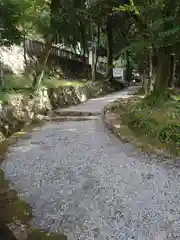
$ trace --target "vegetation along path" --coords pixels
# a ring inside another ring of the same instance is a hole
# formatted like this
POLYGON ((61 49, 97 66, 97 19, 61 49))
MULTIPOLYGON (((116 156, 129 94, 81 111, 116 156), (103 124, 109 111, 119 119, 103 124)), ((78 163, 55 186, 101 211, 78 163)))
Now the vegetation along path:
MULTIPOLYGON (((23 137, 14 145, 10 147, 5 160, 2 165, 6 175, 20 193, 33 207, 34 220, 32 224, 52 231, 65 232, 70 240, 77 240, 134 239, 144 240, 148 239, 180 239, 180 178, 179 169, 173 165, 160 161, 154 156, 150 157, 141 153, 131 145, 120 141, 106 129, 99 118, 83 121, 68 121, 50 122, 23 137)), ((102 111, 104 105, 120 97, 128 97, 128 93, 133 93, 134 87, 106 97, 88 101, 82 105, 64 110, 67 114, 73 111, 98 113, 102 111)))

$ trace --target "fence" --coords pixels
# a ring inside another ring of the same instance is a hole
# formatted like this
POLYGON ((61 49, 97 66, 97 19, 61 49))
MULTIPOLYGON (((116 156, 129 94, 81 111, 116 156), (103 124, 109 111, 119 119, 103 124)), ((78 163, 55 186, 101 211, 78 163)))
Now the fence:
MULTIPOLYGON (((65 58, 81 62, 83 62, 89 65, 89 61, 88 57, 83 57, 83 56, 72 52, 53 45, 51 49, 50 54, 51 59, 65 58)), ((26 39, 25 43, 25 47, 27 52, 30 56, 34 56, 39 57, 42 53, 45 47, 45 45, 43 42, 35 40, 32 40, 26 39)), ((97 66, 97 71, 104 72, 102 73, 106 72, 106 62, 105 62, 100 59, 99 60, 97 66)))
MULTIPOLYGON (((69 59, 88 63, 88 58, 84 57, 80 55, 64 49, 61 49, 61 48, 54 45, 53 45, 50 52, 50 56, 56 58, 67 58, 69 59)), ((31 55, 31 56, 35 55, 35 56, 39 57, 43 51, 45 47, 45 44, 43 42, 35 40, 31 40, 27 39, 25 43, 27 53, 31 55)))

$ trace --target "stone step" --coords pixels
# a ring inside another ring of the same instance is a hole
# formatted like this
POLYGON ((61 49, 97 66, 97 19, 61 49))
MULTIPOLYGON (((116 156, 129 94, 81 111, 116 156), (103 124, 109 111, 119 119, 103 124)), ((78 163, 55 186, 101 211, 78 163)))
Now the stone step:
POLYGON ((99 119, 99 116, 60 116, 46 117, 45 115, 44 120, 51 121, 82 121, 95 120, 99 119))
POLYGON ((73 110, 69 110, 65 109, 67 110, 57 110, 53 111, 53 115, 60 116, 74 116, 72 117, 77 116, 81 116, 85 117, 92 116, 100 116, 101 113, 99 112, 91 112, 87 111, 73 110))

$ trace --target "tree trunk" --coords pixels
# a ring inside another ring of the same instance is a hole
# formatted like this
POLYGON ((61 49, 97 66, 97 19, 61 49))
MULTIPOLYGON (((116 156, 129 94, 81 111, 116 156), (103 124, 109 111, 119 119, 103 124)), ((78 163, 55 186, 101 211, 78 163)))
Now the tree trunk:
POLYGON ((83 50, 83 56, 85 60, 86 50, 86 45, 85 32, 84 27, 82 23, 80 23, 80 28, 79 26, 81 37, 81 47, 83 50))
POLYGON ((0 61, 0 87, 3 88, 5 87, 4 72, 3 67, 0 61))
POLYGON ((130 61, 130 54, 128 50, 126 52, 126 70, 125 79, 129 84, 132 80, 132 72, 133 70, 132 65, 130 61))
POLYGON ((60 6, 59 1, 53 0, 51 0, 50 3, 50 25, 49 32, 50 32, 47 36, 44 50, 41 55, 38 61, 33 82, 33 88, 37 90, 39 89, 40 85, 44 75, 45 69, 46 64, 50 53, 53 42, 59 32, 59 29, 57 29, 58 24, 57 13, 58 15, 58 10, 60 6))
POLYGON ((153 50, 152 46, 149 46, 149 47, 145 49, 144 56, 144 78, 143 76, 144 80, 144 88, 145 94, 149 94, 152 90, 153 91, 154 84, 153 81, 153 61, 152 63, 153 57, 153 50))
POLYGON ((46 64, 51 50, 52 44, 54 39, 54 35, 53 34, 49 34, 49 37, 48 35, 47 40, 45 44, 45 48, 40 57, 38 62, 35 75, 33 83, 33 88, 37 90, 39 89, 41 82, 43 78, 46 64))
POLYGON ((96 48, 95 44, 93 44, 92 51, 92 62, 91 71, 92 81, 95 81, 96 77, 96 70, 95 67, 96 69, 95 63, 96 65, 96 48))
POLYGON ((147 74, 144 73, 143 78, 144 91, 146 95, 149 93, 148 84, 148 79, 147 74))
POLYGON ((100 38, 100 27, 98 24, 97 33, 97 40, 96 51, 96 55, 95 68, 95 73, 97 69, 97 65, 99 56, 99 52, 100 38))
POLYGON ((144 88, 144 56, 143 54, 140 58, 140 62, 138 71, 139 71, 141 83, 141 87, 144 88))
POLYGON ((152 61, 153 55, 153 49, 151 45, 148 49, 148 81, 149 79, 148 83, 148 87, 149 91, 153 91, 153 84, 154 86, 153 79, 153 65, 152 61))
POLYGON ((144 66, 143 81, 144 91, 146 95, 149 93, 149 70, 148 66, 149 60, 148 62, 149 57, 147 49, 145 49, 144 54, 144 66))
POLYGON ((170 61, 170 72, 169 76, 168 87, 173 87, 175 78, 176 66, 176 59, 175 54, 171 54, 170 61))
POLYGON ((112 49, 113 45, 113 36, 112 31, 111 16, 109 16, 107 22, 107 70, 106 77, 110 80, 114 79, 113 78, 113 47, 112 49))
POLYGON ((154 92, 159 93, 157 92, 162 92, 168 88, 169 77, 170 73, 170 52, 168 47, 162 47, 159 49, 158 56, 157 72, 156 77, 154 89, 154 92))
POLYGON ((28 65, 28 63, 26 53, 26 34, 24 31, 23 36, 23 51, 24 57, 25 67, 29 66, 28 65))

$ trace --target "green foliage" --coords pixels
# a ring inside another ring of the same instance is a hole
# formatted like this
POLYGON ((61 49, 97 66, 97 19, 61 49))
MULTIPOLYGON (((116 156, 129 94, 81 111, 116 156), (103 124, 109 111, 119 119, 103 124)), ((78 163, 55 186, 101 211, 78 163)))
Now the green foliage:
POLYGON ((31 210, 27 203, 23 200, 17 199, 18 200, 9 203, 8 208, 7 217, 7 221, 10 222, 13 220, 20 220, 25 223, 25 222, 27 223, 28 222, 30 218, 32 213, 31 214, 31 210))
POLYGON ((129 120, 128 125, 130 128, 134 130, 141 129, 142 132, 146 135, 147 135, 147 133, 151 135, 153 135, 155 130, 155 127, 157 124, 156 120, 150 117, 146 116, 145 116, 142 114, 138 112, 135 112, 134 110, 134 112, 130 114, 131 120, 129 120))
POLYGON ((20 6, 15 2, 12 0, 0 0, 0 45, 9 45, 15 42, 19 42, 21 36, 20 32, 17 27, 17 23, 19 19, 20 15, 20 6))
POLYGON ((51 28, 53 32, 57 35, 57 41, 62 42, 68 46, 72 46, 73 48, 77 47, 77 43, 80 42, 82 48, 87 47, 83 45, 84 40, 86 45, 87 43, 87 37, 89 33, 89 27, 88 25, 89 21, 88 17, 89 17, 87 9, 86 11, 86 6, 85 1, 75 1, 71 0, 67 1, 64 0, 59 2, 55 0, 51 0, 51 28))
POLYGON ((50 234, 46 233, 43 231, 37 230, 33 230, 29 235, 27 240, 67 240, 67 237, 65 235, 56 233, 52 234, 54 233, 50 234))
MULTIPOLYGON (((110 23, 112 34, 112 48, 113 58, 117 59, 122 54, 128 50, 130 54, 130 58, 131 66, 140 69, 141 62, 144 62, 143 56, 144 50, 150 46, 158 53, 159 49, 163 47, 169 47, 171 52, 178 46, 180 37, 180 6, 178 0, 159 0, 155 1, 149 0, 145 1, 141 0, 131 0, 127 1, 113 0, 98 0, 94 1, 76 0, 60 0, 62 1, 53 0, 49 1, 39 0, 32 1, 28 0, 0 0, 0 44, 8 43, 12 43, 16 40, 20 39, 22 33, 24 37, 38 38, 42 38, 46 41, 51 33, 56 40, 56 43, 62 43, 74 50, 81 47, 80 52, 85 56, 88 52, 88 47, 93 44, 97 47, 107 48, 107 19, 110 23)), ((108 51, 104 51, 106 56, 108 51)), ((112 69, 112 64, 109 65, 112 69)))
MULTIPOLYGON (((11 222, 17 221, 21 221, 21 222, 29 227, 29 222, 32 217, 32 213, 31 209, 27 203, 23 200, 19 199, 15 190, 13 190, 9 189, 8 181, 5 180, 3 171, 0 167, 0 210, 1 216, 0 221, 0 225, 1 229, 5 224, 13 223, 11 222)), ((30 230, 32 229, 28 229, 28 236, 27 240, 67 240, 67 238, 64 234, 50 233, 49 233, 36 229, 30 230)), ((1 233, 0 238, 1 240, 2 235, 1 233)))
POLYGON ((20 10, 21 10, 19 19, 18 24, 19 29, 22 31, 23 35, 37 38, 37 36, 43 36, 48 33, 50 25, 50 12, 49 5, 43 0, 29 1, 31 0, 16 0, 17 4, 21 5, 20 6, 20 10))
POLYGON ((168 90, 163 92, 157 93, 155 93, 151 94, 145 98, 142 102, 140 106, 141 109, 151 108, 158 107, 162 106, 164 103, 171 99, 171 91, 168 90))
POLYGON ((174 122, 176 123, 168 123, 167 125, 163 126, 163 127, 159 133, 158 137, 160 141, 167 143, 175 144, 177 148, 178 151, 180 151, 180 123, 178 122, 174 122))
POLYGON ((112 10, 119 12, 126 12, 130 13, 131 12, 137 15, 139 15, 140 14, 138 10, 133 1, 133 0, 128 1, 131 2, 129 4, 125 4, 121 5, 117 8, 115 8, 112 10))
POLYGON ((161 0, 155 1, 147 0, 146 2, 142 0, 136 0, 135 3, 136 6, 139 12, 141 19, 142 22, 146 24, 141 26, 143 26, 147 28, 152 28, 152 30, 154 26, 156 26, 156 30, 160 27, 162 28, 167 27, 166 24, 172 24, 173 20, 178 19, 179 3, 179 1, 177 0, 172 1, 170 0, 161 0), (165 22, 165 26, 164 24, 165 22))
POLYGON ((3 187, 4 183, 4 173, 2 169, 0 167, 0 188, 3 187))
POLYGON ((173 95, 172 99, 171 91, 165 93, 160 95, 153 95, 146 98, 135 103, 130 103, 124 107, 125 112, 124 113, 124 121, 128 126, 131 129, 136 133, 141 136, 141 135, 146 137, 151 140, 154 139, 159 142, 163 144, 167 148, 173 152, 176 152, 176 154, 180 154, 180 107, 179 103, 173 95))

